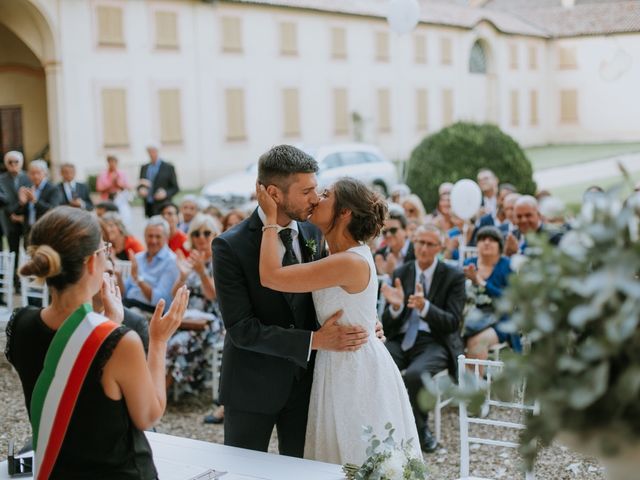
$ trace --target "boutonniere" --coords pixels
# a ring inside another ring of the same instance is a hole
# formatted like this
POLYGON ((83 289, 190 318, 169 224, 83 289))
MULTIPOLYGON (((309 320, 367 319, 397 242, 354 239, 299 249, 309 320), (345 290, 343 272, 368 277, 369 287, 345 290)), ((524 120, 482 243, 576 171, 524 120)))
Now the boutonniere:
POLYGON ((306 240, 305 245, 307 249, 312 256, 316 254, 317 250, 317 245, 315 239, 308 239, 310 240, 306 240))

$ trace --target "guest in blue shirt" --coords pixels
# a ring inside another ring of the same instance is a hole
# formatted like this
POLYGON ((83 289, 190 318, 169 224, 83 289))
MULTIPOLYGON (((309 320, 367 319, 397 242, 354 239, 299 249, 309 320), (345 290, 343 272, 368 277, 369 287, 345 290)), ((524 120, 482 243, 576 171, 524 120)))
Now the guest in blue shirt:
POLYGON ((468 358, 487 359, 490 346, 507 341, 515 351, 520 351, 521 347, 519 335, 505 331, 504 324, 508 319, 504 316, 497 319, 495 311, 495 302, 500 297, 508 283, 508 278, 512 272, 509 259, 501 254, 504 242, 504 238, 500 230, 494 226, 484 226, 478 232, 477 238, 478 256, 467 259, 464 263, 464 274, 471 282, 472 286, 470 290, 475 306, 465 320, 465 331, 467 354, 468 358))
POLYGON ((157 215, 150 218, 147 223, 144 234, 147 250, 136 254, 132 251, 128 251, 131 264, 131 274, 125 282, 124 303, 126 307, 137 307, 144 311, 153 312, 160 299, 165 299, 166 306, 170 305, 172 297, 172 288, 179 276, 175 255, 167 245, 169 233, 169 225, 161 216, 157 215))

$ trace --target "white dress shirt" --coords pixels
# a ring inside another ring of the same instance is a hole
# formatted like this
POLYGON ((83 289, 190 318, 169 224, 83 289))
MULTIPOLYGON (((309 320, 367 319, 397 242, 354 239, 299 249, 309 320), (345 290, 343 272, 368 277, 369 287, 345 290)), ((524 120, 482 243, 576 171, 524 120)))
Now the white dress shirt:
MULTIPOLYGON (((435 258, 432 264, 426 270, 421 270, 417 260, 415 262, 415 279, 414 284, 418 284, 420 281, 420 275, 424 273, 426 290, 424 292, 425 300, 425 304, 419 313, 420 313, 420 318, 419 331, 430 332, 431 330, 425 319, 428 313, 430 306, 430 302, 427 298, 432 282, 434 273, 438 262, 437 258, 435 258)), ((397 310, 394 306, 390 306, 390 311, 392 318, 396 318, 401 314, 404 309, 404 305, 402 305, 397 310)), ((405 322, 400 331, 402 333, 406 332, 408 328, 408 322, 405 322)))

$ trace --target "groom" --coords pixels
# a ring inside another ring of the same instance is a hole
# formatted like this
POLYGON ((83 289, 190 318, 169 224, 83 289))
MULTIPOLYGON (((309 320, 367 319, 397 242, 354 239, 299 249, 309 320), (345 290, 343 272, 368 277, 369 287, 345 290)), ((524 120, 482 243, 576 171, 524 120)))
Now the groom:
MULTIPOLYGON (((338 326, 336 322, 341 313, 337 311, 319 330, 311 293, 293 294, 277 292, 261 286, 259 275, 260 247, 265 216, 259 207, 248 219, 213 240, 215 285, 223 319, 227 332, 224 344, 220 390, 221 403, 225 406, 225 445, 267 452, 274 425, 277 429, 280 454, 298 457, 303 457, 307 417, 315 356, 314 349, 345 351, 366 343, 367 332, 360 327, 338 326)), ((305 222, 319 202, 315 173, 319 170, 316 161, 301 150, 288 145, 279 145, 260 156, 258 168, 258 183, 275 186, 283 265, 317 260, 325 256, 324 241, 318 229, 305 222)))

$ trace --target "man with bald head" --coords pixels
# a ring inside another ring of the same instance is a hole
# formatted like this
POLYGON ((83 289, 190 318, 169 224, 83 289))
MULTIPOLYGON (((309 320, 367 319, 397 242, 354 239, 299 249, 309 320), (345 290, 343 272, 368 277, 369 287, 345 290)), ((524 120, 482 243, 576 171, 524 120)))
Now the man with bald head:
MULTIPOLYGON (((2 229, 7 237, 10 251, 15 253, 15 266, 17 269, 19 246, 23 231, 24 216, 18 213, 20 206, 18 197, 18 193, 21 188, 27 188, 31 187, 31 182, 26 174, 22 169, 24 160, 22 152, 17 151, 10 151, 5 154, 4 159, 4 163, 7 171, 0 176, 0 221, 2 229)), ((14 276, 16 284, 18 283, 17 276, 14 276)))
POLYGON ((557 245, 561 239, 564 231, 552 231, 547 232, 540 213, 537 200, 532 195, 523 195, 515 201, 513 214, 516 228, 514 232, 509 234, 505 243, 504 251, 505 255, 510 256, 519 253, 526 253, 527 243, 526 235, 534 233, 547 233, 551 245, 557 245))

